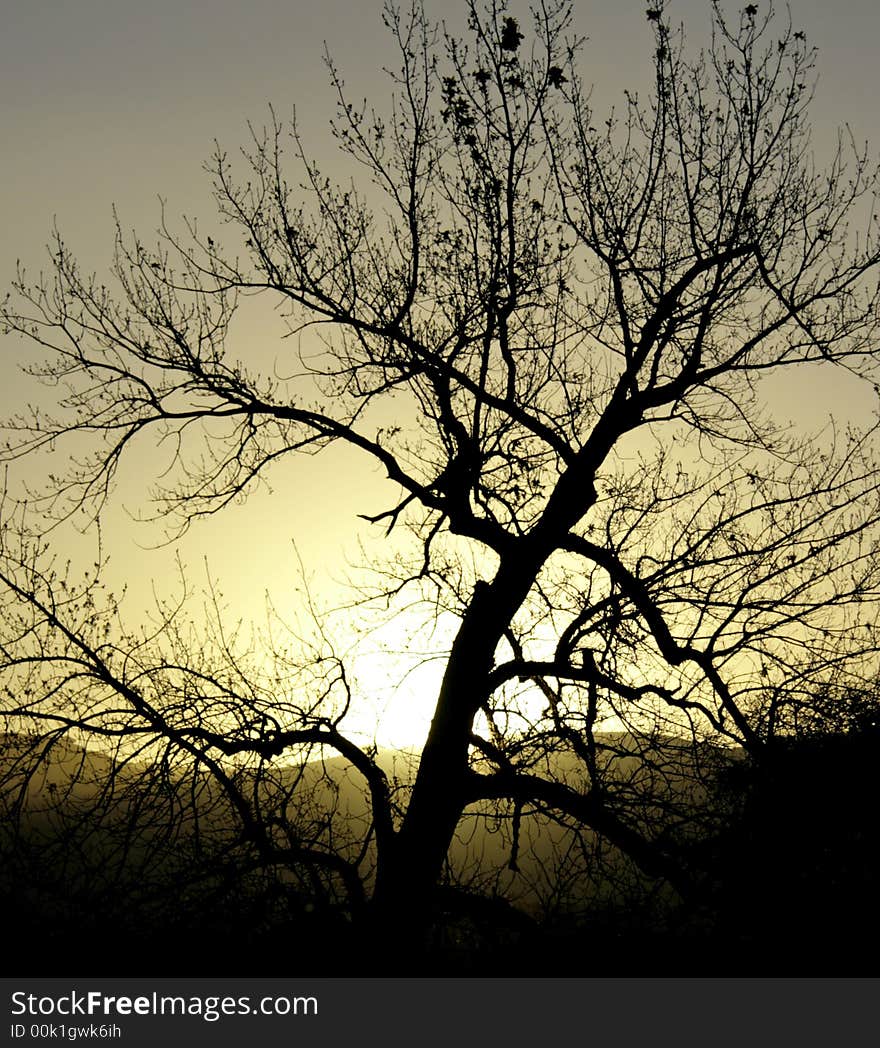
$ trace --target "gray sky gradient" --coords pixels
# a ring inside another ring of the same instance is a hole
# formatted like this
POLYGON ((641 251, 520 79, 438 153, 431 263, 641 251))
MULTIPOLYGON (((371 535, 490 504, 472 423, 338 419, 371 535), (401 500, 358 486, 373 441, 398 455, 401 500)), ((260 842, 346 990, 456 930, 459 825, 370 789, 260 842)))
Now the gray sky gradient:
MULTIPOLYGON (((159 220, 158 195, 167 200, 169 216, 199 215, 210 224, 212 207, 203 166, 216 138, 232 152, 247 139, 246 121, 263 124, 270 101, 284 117, 295 103, 300 127, 318 157, 333 162, 328 125, 334 102, 321 56, 325 39, 355 99, 367 95, 381 108, 389 93, 380 66, 394 60, 393 47, 380 19, 380 0, 150 0, 18 0, 5 6, 0 41, 0 137, 3 153, 0 199, 0 286, 9 283, 17 259, 38 270, 54 220, 87 268, 103 269, 112 255, 112 204, 116 204, 124 226, 138 228, 148 241, 159 220)), ((267 580, 278 579, 280 562, 293 566, 290 541, 294 537, 308 567, 324 579, 336 569, 344 550, 354 554, 353 512, 376 511, 375 478, 348 455, 298 464, 297 485, 270 498, 265 494, 203 526, 180 547, 187 564, 197 564, 204 551, 237 608, 258 609, 267 580)), ((791 0, 792 19, 819 48, 819 89, 814 112, 819 153, 833 141, 836 127, 848 122, 858 139, 870 138, 880 153, 877 47, 880 40, 880 5, 874 0, 791 0)), ((621 99, 621 91, 649 75, 651 39, 643 0, 579 0, 578 28, 589 37, 581 61, 584 78, 595 83, 594 104, 599 111, 621 99)), ((863 415, 871 406, 869 392, 845 381, 817 388, 806 372, 800 382, 788 382, 785 407, 803 422, 826 410, 863 415)), ((110 543, 129 581, 133 555, 145 579, 163 579, 169 552, 141 553, 120 511, 111 517, 120 530, 110 543)), ((18 340, 1 339, 0 417, 9 415, 31 391, 16 373, 22 349, 18 340)), ((671 4, 672 21, 683 21, 694 44, 705 39, 710 19, 709 0, 676 0, 671 4)), ((461 25, 463 4, 428 0, 429 13, 461 25)), ((129 485, 132 499, 141 476, 129 485)))

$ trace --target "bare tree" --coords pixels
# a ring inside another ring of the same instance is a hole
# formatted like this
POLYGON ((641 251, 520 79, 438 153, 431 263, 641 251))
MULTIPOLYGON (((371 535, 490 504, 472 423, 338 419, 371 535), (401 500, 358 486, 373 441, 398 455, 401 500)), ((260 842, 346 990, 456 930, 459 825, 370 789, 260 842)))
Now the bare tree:
POLYGON ((454 838, 472 817, 502 819, 514 874, 525 821, 537 812, 576 834, 587 828, 625 853, 647 875, 687 893, 692 878, 674 843, 698 831, 694 809, 702 765, 728 745, 760 759, 769 739, 793 731, 818 692, 858 687, 877 672, 879 478, 874 433, 843 425, 804 436, 774 419, 766 379, 792 368, 843 369, 873 384, 880 313, 877 171, 845 133, 824 169, 813 160, 808 119, 814 54, 803 33, 763 3, 729 15, 714 3, 711 44, 691 57, 663 2, 646 12, 653 36, 653 88, 608 117, 594 113, 576 66, 581 50, 566 0, 540 2, 525 25, 498 0, 469 0, 464 40, 435 27, 420 4, 383 11, 399 51, 389 111, 351 103, 332 60, 327 61, 338 104, 333 132, 353 179, 338 183, 318 170, 295 127, 273 118, 235 161, 219 148, 209 163, 223 234, 163 227, 157 248, 118 232, 114 287, 83 274, 60 236, 52 246, 52 273, 33 285, 21 275, 3 309, 4 327, 47 351, 32 371, 62 391, 57 416, 22 415, 12 421, 11 461, 61 441, 87 436, 91 451, 35 505, 48 520, 88 507, 97 520, 133 442, 151 432, 178 448, 157 512, 180 528, 244 495, 280 458, 347 443, 388 474, 389 503, 363 513, 389 540, 379 595, 408 593, 459 618, 414 782, 399 789, 374 755, 346 737, 346 714, 358 700, 330 643, 262 658, 222 636, 187 632, 174 608, 144 631, 125 630, 91 578, 78 586, 53 574, 43 542, 7 526, 3 549, 5 714, 10 730, 36 732, 36 760, 64 736, 109 747, 123 761, 141 753, 154 770, 174 765, 233 814, 247 861, 299 871, 356 912, 377 914, 401 936, 427 919, 454 838), (258 293, 287 310, 288 379, 237 359, 226 335, 241 297, 258 293), (334 754, 362 783, 363 812, 323 811, 304 758, 334 754))

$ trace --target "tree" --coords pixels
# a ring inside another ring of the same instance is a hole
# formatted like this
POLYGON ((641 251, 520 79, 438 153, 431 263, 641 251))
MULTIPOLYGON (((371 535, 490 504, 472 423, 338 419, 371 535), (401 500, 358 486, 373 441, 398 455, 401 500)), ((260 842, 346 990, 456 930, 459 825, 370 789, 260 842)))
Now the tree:
POLYGON ((412 784, 397 788, 376 756, 345 735, 352 695, 343 661, 320 637, 309 651, 275 650, 271 669, 223 635, 187 630, 172 607, 150 631, 125 631, 94 574, 78 586, 46 566, 47 540, 33 537, 34 520, 8 515, 3 554, 5 709, 9 730, 34 732, 19 782, 65 737, 111 746, 123 765, 148 756, 154 784, 185 768, 192 790, 226 806, 240 832, 241 863, 285 867, 357 916, 381 920, 399 942, 428 921, 455 833, 469 813, 491 812, 505 824, 514 868, 524 820, 537 813, 575 831, 586 826, 682 895, 697 888, 679 843, 700 828, 693 802, 708 758, 742 750, 757 761, 835 688, 857 689, 876 674, 880 477, 874 456, 876 433, 841 425, 802 435, 774 418, 767 380, 788 370, 841 368, 874 383, 880 310, 877 175, 867 155, 843 134, 826 169, 814 163, 808 134, 814 53, 803 34, 762 4, 730 16, 713 3, 711 45, 691 58, 663 3, 646 12, 653 39, 653 88, 602 120, 581 81, 569 2, 542 1, 527 27, 498 0, 468 0, 466 40, 439 31, 420 5, 383 10, 400 55, 388 114, 351 103, 333 61, 327 63, 337 96, 336 142, 357 175, 339 183, 321 173, 295 129, 274 118, 243 153, 243 174, 219 146, 209 165, 224 235, 163 227, 157 248, 118 232, 114 290, 82 272, 60 235, 52 247, 52 275, 32 285, 21 275, 3 309, 5 328, 48 351, 36 373, 64 391, 57 415, 18 416, 6 458, 28 457, 57 442, 88 438, 91 450, 35 504, 45 520, 104 505, 133 442, 153 433, 178 449, 159 513, 181 527, 226 507, 284 458, 346 443, 383 469, 396 496, 364 516, 387 536, 389 553, 378 596, 406 594, 458 617, 431 726, 412 784), (262 295, 285 307, 293 351, 287 380, 235 359, 226 338, 241 295, 262 295), (370 814, 363 821, 324 809, 307 762, 291 778, 283 762, 334 753, 360 777, 370 814))

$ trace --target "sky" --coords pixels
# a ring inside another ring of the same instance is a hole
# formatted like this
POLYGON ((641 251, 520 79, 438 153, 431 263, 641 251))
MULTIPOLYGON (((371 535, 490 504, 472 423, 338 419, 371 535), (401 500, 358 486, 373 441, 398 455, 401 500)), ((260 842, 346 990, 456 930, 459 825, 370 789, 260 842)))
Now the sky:
MULTIPOLYGON (((391 41, 381 23, 379 0, 249 0, 76 0, 31 0, 5 6, 0 40, 0 139, 3 157, 0 190, 0 287, 13 277, 17 259, 35 271, 43 264, 47 239, 55 222, 86 269, 104 270, 111 258, 114 204, 124 226, 149 234, 158 226, 160 196, 170 215, 212 216, 209 183, 203 167, 217 139, 232 152, 247 139, 247 120, 261 126, 272 103, 283 118, 293 107, 308 147, 332 169, 332 145, 327 125, 334 103, 322 57, 325 41, 355 98, 387 99, 388 87, 380 66, 393 60, 391 41)), ((154 549, 158 533, 130 524, 122 507, 137 508, 142 476, 129 474, 111 513, 106 534, 113 578, 129 585, 133 607, 148 604, 150 591, 174 589, 173 554, 178 551, 198 587, 207 580, 204 558, 228 599, 232 617, 261 616, 266 591, 282 607, 302 563, 318 598, 332 601, 347 561, 358 560, 358 540, 378 541, 356 514, 376 512, 391 504, 378 474, 350 453, 299 461, 295 477, 195 529, 178 547, 154 549)), ((876 50, 880 34, 880 7, 875 0, 791 0, 792 19, 819 48, 819 87, 814 112, 817 145, 831 141, 837 126, 848 122, 858 140, 869 138, 880 147, 876 50)), ((622 90, 646 71, 651 42, 642 0, 623 0, 615 4, 579 0, 578 28, 588 36, 582 67, 597 109, 620 101, 622 90)), ((378 740, 390 745, 418 741, 431 707, 437 671, 429 666, 413 673, 385 713, 378 740)), ((796 421, 810 422, 827 410, 863 412, 866 393, 844 382, 819 389, 807 373, 785 388, 785 408, 796 421)), ((34 390, 18 373, 22 343, 0 338, 0 418, 10 415, 34 390)), ((671 5, 672 21, 684 21, 694 42, 703 38, 709 26, 708 0, 678 0, 671 5)), ((428 13, 460 23, 463 4, 427 0, 428 13)), ((362 662, 364 683, 376 695, 386 672, 375 659, 362 662)), ((273 339, 276 332, 261 329, 254 339, 273 339)), ((21 468, 13 468, 12 483, 24 480, 21 468)))

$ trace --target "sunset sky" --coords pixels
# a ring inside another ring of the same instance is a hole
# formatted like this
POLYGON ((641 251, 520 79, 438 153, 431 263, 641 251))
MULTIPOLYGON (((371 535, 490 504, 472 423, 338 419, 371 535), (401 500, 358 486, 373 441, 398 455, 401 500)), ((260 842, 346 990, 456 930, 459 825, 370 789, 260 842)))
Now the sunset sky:
MULTIPOLYGON (((12 280, 17 259, 35 272, 42 264, 54 220, 86 269, 104 270, 112 257, 114 204, 125 228, 137 228, 148 241, 159 219, 159 196, 166 200, 168 216, 199 216, 206 229, 213 219, 208 177, 202 169, 217 139, 233 153, 247 138, 247 121, 263 125, 270 101, 283 119, 295 104, 303 139, 332 174, 333 144, 326 125, 334 104, 321 56, 325 40, 354 98, 368 97, 381 109, 390 91, 380 66, 394 62, 393 46, 380 20, 380 1, 353 4, 348 0, 156 0, 135 3, 130 0, 33 0, 6 6, 0 38, 0 138, 3 154, 0 200, 0 285, 12 280)), ((294 542, 318 597, 334 594, 329 580, 341 576, 346 560, 358 561, 357 539, 379 543, 380 534, 355 516, 388 508, 395 496, 372 466, 345 452, 287 466, 274 488, 196 528, 176 547, 150 551, 160 533, 128 523, 122 508, 142 509, 144 472, 128 479, 107 520, 112 579, 131 584, 133 607, 148 603, 150 584, 172 586, 173 554, 178 547, 196 591, 205 585, 204 556, 229 601, 232 617, 260 617, 266 590, 282 611, 297 573, 294 542)), ((792 20, 819 48, 819 88, 813 113, 817 154, 824 155, 840 124, 849 123, 858 142, 868 137, 880 152, 876 59, 880 28, 880 7, 875 0, 791 0, 792 20)), ((651 40, 643 0, 612 3, 578 2, 578 28, 589 37, 580 65, 585 79, 594 82, 593 106, 600 111, 621 102, 623 88, 642 83, 650 71, 651 40)), ((863 418, 872 405, 870 391, 841 378, 818 388, 809 373, 780 390, 780 409, 804 425, 834 410, 863 418)), ((432 670, 411 677, 379 737, 385 743, 416 741, 432 698, 432 670)), ((7 417, 35 391, 17 372, 23 343, 4 338, 0 416, 7 417)), ((707 39, 709 0, 675 0, 670 20, 686 22, 693 46, 707 39)), ((463 4, 428 1, 428 12, 460 26, 463 4)), ((265 345, 277 332, 261 328, 252 336, 265 345)), ((13 488, 25 479, 21 465, 10 471, 13 488)))

